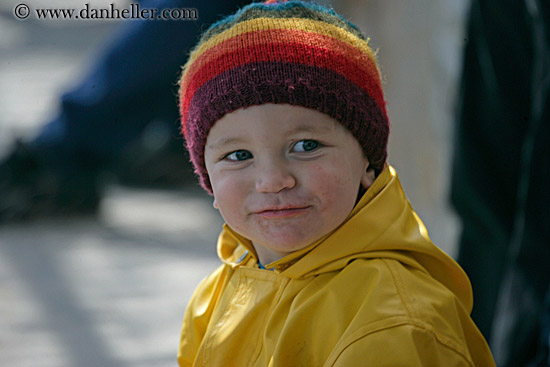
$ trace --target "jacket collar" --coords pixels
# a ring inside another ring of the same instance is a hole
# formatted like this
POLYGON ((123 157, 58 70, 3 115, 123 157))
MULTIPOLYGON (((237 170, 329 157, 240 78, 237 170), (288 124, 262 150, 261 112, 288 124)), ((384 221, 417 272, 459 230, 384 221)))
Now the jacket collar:
MULTIPOLYGON (((355 259, 379 258, 394 259, 409 266, 428 273, 442 283, 459 297, 468 310, 472 308, 471 287, 468 278, 457 263, 432 243, 422 222, 413 210, 403 190, 393 167, 387 165, 356 205, 345 221, 336 229, 308 247, 292 253, 270 264, 264 264, 267 269, 273 270, 288 278, 299 279, 341 269, 355 259)), ((232 267, 247 266, 257 266, 257 256, 251 242, 225 225, 218 242, 218 255, 224 263, 232 267)))

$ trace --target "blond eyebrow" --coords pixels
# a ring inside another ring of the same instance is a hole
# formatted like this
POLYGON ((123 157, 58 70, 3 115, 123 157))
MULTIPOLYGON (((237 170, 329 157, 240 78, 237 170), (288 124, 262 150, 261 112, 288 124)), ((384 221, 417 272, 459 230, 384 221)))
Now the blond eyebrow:
POLYGON ((324 134, 329 133, 333 131, 333 126, 322 127, 320 126, 315 126, 311 124, 300 123, 300 124, 291 128, 286 132, 291 134, 295 133, 299 133, 303 132, 308 133, 317 133, 324 134))
POLYGON ((230 145, 236 145, 243 144, 247 141, 244 138, 240 137, 229 137, 225 138, 222 138, 212 143, 206 145, 210 149, 219 149, 225 146, 230 145))

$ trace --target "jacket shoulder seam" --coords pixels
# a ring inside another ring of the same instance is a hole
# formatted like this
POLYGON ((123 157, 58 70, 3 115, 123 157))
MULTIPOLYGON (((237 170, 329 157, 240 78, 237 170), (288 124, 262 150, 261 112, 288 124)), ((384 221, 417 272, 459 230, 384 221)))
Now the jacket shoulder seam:
POLYGON ((414 308, 413 303, 410 299, 407 293, 401 277, 399 273, 394 264, 386 259, 381 259, 383 263, 388 269, 393 280, 397 294, 401 300, 402 303, 408 316, 412 318, 419 318, 414 308))
POLYGON ((413 301, 411 299, 402 279, 397 266, 394 261, 391 261, 386 259, 382 259, 383 262, 387 267, 394 281, 396 290, 409 317, 411 325, 414 325, 432 333, 437 340, 453 349, 471 363, 468 357, 468 353, 461 344, 451 337, 440 332, 422 318, 417 311, 413 301))
POLYGON ((348 342, 340 348, 336 354, 328 360, 326 366, 334 366, 345 350, 351 347, 362 339, 389 330, 404 326, 411 326, 421 330, 423 332, 433 335, 436 341, 442 346, 450 349, 462 359, 471 367, 475 367, 474 363, 465 352, 463 347, 451 338, 438 332, 429 324, 422 320, 417 319, 404 316, 395 316, 373 324, 383 324, 381 325, 365 325, 347 338, 348 342))

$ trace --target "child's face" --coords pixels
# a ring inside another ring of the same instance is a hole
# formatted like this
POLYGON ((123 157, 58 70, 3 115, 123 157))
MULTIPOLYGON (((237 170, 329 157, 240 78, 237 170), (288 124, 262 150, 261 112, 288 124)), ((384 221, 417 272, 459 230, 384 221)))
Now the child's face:
POLYGON ((302 107, 287 105, 266 104, 238 110, 223 117, 210 130, 205 148, 205 160, 215 199, 215 205, 220 211, 224 219, 233 230, 252 241, 262 263, 267 264, 311 244, 336 228, 344 221, 355 205, 360 185, 366 188, 371 184, 374 176, 358 142, 348 130, 334 119, 320 112, 302 107))

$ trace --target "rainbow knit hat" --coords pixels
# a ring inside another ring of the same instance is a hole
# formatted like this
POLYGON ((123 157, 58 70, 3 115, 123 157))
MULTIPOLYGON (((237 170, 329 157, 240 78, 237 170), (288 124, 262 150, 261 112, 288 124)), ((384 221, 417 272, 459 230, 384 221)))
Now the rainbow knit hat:
POLYGON ((389 125, 379 71, 374 53, 365 38, 356 27, 332 10, 316 4, 299 1, 278 2, 269 1, 264 3, 253 3, 212 25, 203 35, 184 67, 180 83, 180 108, 182 127, 191 159, 203 187, 211 194, 212 190, 204 160, 204 149, 209 130, 224 115, 243 107, 272 103, 296 105, 317 110, 330 116, 346 126, 358 140, 376 173, 381 171, 386 160, 389 125))

